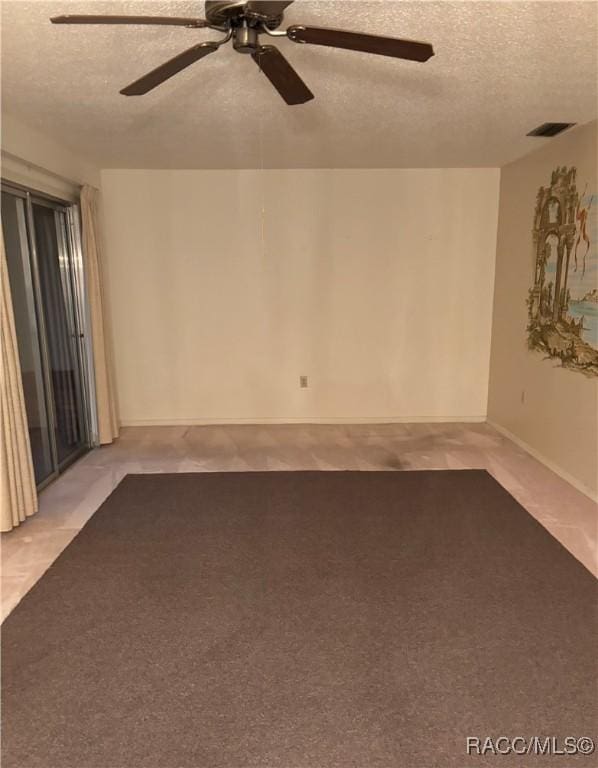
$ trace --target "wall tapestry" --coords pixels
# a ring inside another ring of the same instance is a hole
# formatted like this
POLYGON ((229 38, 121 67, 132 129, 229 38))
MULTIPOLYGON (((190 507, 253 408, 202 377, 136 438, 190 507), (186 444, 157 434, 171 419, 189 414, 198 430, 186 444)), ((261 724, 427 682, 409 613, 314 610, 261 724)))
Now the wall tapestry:
POLYGON ((537 197, 533 227, 533 243, 535 263, 535 279, 528 298, 528 341, 530 349, 542 351, 546 357, 559 359, 563 367, 580 371, 591 376, 598 376, 598 215, 598 195, 589 191, 586 183, 580 195, 576 185, 576 168, 559 167, 552 173, 550 186, 540 187, 537 197))

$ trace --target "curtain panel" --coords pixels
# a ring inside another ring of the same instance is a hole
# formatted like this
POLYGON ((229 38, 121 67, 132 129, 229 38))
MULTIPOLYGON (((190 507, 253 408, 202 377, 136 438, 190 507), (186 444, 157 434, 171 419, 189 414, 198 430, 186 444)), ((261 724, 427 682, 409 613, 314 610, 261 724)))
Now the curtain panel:
POLYGON ((0 531, 9 531, 37 511, 38 504, 31 452, 14 318, 3 235, 0 230, 0 270, 1 274, 0 319, 1 353, 0 388, 0 531))
POLYGON ((119 429, 112 370, 112 363, 109 346, 102 277, 102 260, 98 213, 97 190, 85 184, 81 191, 82 240, 84 263, 91 321, 98 421, 98 435, 100 444, 111 443, 118 435, 119 429))

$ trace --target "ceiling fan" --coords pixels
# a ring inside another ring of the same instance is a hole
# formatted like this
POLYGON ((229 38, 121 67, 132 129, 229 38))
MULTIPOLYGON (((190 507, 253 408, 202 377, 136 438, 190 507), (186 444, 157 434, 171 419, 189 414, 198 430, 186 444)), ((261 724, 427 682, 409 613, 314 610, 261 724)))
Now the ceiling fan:
POLYGON ((214 52, 231 40, 236 52, 249 54, 279 93, 288 105, 302 104, 315 97, 280 51, 274 46, 260 44, 261 33, 271 37, 286 37, 294 42, 333 47, 422 62, 427 61, 434 53, 432 46, 428 43, 311 26, 293 25, 284 30, 279 30, 285 10, 294 0, 205 0, 205 19, 195 18, 156 16, 65 15, 52 18, 51 23, 58 24, 160 25, 215 29, 225 35, 220 40, 200 42, 159 66, 121 90, 121 94, 128 96, 145 94, 188 66, 214 52))

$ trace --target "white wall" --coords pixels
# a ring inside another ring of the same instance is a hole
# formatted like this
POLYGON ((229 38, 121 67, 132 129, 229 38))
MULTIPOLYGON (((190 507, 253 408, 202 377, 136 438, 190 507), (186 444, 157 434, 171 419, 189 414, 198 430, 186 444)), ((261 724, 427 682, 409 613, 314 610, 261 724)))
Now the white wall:
MULTIPOLYGON (((578 371, 562 368, 560 362, 528 349, 526 329, 528 322, 526 300, 534 279, 534 258, 532 237, 533 219, 538 188, 550 185, 551 172, 560 166, 577 167, 577 188, 581 194, 587 182, 589 192, 598 192, 597 165, 598 131, 596 122, 571 130, 552 140, 537 151, 503 168, 501 173, 500 202, 488 419, 591 497, 598 496, 598 378, 591 378, 578 371)), ((591 215, 598 216, 595 207, 591 215)))
POLYGON ((114 340, 119 405, 123 424, 199 423, 211 421, 326 420, 483 420, 486 412, 499 175, 497 169, 446 169, 438 170, 140 171, 102 171, 109 301, 114 340), (298 388, 301 374, 309 376, 309 389, 298 388))

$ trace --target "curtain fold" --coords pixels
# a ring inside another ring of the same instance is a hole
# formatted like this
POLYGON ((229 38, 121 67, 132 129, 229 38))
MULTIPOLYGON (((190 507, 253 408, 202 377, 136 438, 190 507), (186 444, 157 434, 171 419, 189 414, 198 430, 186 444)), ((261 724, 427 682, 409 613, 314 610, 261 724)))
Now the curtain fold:
POLYGON ((103 295, 102 262, 97 205, 97 190, 85 184, 81 191, 81 207, 83 254, 92 329, 99 440, 101 444, 111 443, 118 436, 119 428, 112 372, 112 366, 105 313, 105 303, 103 295))
POLYGON ((0 229, 0 270, 1 274, 0 297, 0 329, 1 351, 0 390, 0 531, 7 531, 18 525, 38 510, 37 495, 33 468, 18 349, 3 235, 0 229))

